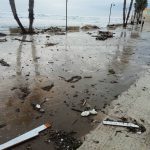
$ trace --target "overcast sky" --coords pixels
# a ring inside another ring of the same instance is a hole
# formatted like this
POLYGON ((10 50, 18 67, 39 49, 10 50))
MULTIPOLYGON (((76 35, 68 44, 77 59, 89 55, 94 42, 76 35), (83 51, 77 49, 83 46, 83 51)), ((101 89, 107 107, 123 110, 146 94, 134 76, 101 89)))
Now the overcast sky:
MULTIPOLYGON (((68 0, 68 11, 70 15, 77 15, 86 16, 84 15, 91 16, 103 16, 108 15, 109 11, 110 4, 113 2, 117 5, 112 10, 114 16, 118 15, 118 14, 122 15, 122 6, 123 0, 68 0)), ((67 0, 35 0, 35 13, 48 14, 65 15, 65 1, 67 0)), ((23 13, 28 11, 28 0, 15 0, 18 12, 19 13, 23 12, 23 13)), ((10 11, 9 2, 8 0, 0 0, 0 11, 10 11)))

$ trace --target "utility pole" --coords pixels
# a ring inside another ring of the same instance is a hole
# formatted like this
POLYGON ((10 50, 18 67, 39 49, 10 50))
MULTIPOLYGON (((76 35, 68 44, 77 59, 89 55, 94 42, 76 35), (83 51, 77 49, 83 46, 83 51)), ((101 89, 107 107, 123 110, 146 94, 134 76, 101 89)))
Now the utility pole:
POLYGON ((68 30, 68 0, 66 0, 66 33, 68 30))
POLYGON ((112 11, 112 7, 116 5, 112 3, 111 2, 110 9, 109 19, 108 26, 110 24, 110 20, 112 11))

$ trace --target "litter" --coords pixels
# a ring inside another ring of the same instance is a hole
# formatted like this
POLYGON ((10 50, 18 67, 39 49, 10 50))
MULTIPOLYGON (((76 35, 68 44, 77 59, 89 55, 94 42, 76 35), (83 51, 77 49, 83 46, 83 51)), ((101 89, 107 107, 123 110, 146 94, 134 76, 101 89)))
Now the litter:
POLYGON ((38 109, 41 109, 41 106, 38 104, 37 103, 35 107, 38 109))
POLYGON ((81 105, 84 106, 85 106, 87 102, 87 100, 84 100, 83 104, 81 105))
POLYGON ((141 128, 137 125, 132 123, 121 122, 113 121, 103 121, 103 124, 106 125, 118 126, 125 127, 137 128, 141 128))
POLYGON ((60 78, 67 82, 73 83, 77 82, 83 78, 80 76, 74 76, 69 79, 68 80, 63 77, 59 76, 60 78))
POLYGON ((59 43, 46 43, 45 45, 46 47, 53 46, 57 45, 59 43))
POLYGON ((117 126, 122 127, 126 127, 128 130, 128 132, 137 133, 137 134, 141 134, 146 131, 146 129, 142 124, 138 123, 135 119, 131 122, 134 122, 132 123, 128 121, 127 120, 127 119, 123 117, 122 119, 121 117, 122 121, 116 121, 108 119, 107 119, 101 123, 105 124, 103 125, 117 126))
POLYGON ((42 90, 44 90, 48 92, 54 87, 54 83, 51 84, 43 87, 42 86, 42 90))
POLYGON ((8 40, 6 39, 0 39, 0 42, 6 42, 8 40))
POLYGON ((43 110, 40 104, 31 104, 34 110, 39 111, 37 112, 44 113, 45 112, 44 108, 43 110))
POLYGON ((6 126, 7 124, 6 123, 2 123, 1 125, 0 123, 0 128, 2 128, 6 126))
POLYGON ((10 67, 10 66, 4 59, 0 59, 0 64, 3 66, 10 67))
POLYGON ((0 150, 4 150, 16 145, 26 141, 34 137, 38 136, 40 132, 50 127, 51 126, 48 122, 47 124, 42 125, 26 133, 11 140, 5 143, 0 145, 0 150))
POLYGON ((94 109, 91 110, 82 112, 81 115, 82 117, 86 117, 90 115, 96 115, 97 113, 98 112, 94 109))

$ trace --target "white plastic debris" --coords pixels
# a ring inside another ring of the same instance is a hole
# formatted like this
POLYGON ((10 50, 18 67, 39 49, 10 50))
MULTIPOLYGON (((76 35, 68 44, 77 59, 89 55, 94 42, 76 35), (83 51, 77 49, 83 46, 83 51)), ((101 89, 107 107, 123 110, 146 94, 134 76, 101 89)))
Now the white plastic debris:
POLYGON ((96 115, 97 113, 98 112, 94 109, 91 110, 82 112, 81 115, 82 117, 86 117, 90 115, 96 115))
POLYGON ((106 125, 117 126, 126 127, 139 128, 139 126, 135 124, 131 123, 120 122, 114 121, 103 121, 103 124, 106 125))
POLYGON ((42 125, 26 133, 11 140, 5 143, 0 145, 0 150, 4 150, 16 145, 26 141, 34 137, 38 136, 40 132, 50 127, 52 125, 48 124, 43 124, 45 125, 42 125))
POLYGON ((85 111, 81 113, 82 118, 83 117, 86 117, 90 115, 90 112, 89 111, 85 111))
POLYGON ((41 106, 38 104, 37 103, 35 107, 38 109, 41 109, 41 106))
POLYGON ((90 111, 90 114, 95 115, 97 114, 97 111, 94 109, 90 111))

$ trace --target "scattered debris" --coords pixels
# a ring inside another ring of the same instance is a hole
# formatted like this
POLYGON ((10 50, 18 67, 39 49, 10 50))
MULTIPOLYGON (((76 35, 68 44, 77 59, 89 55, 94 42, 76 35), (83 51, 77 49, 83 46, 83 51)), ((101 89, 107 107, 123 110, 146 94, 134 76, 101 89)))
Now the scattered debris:
POLYGON ((85 111, 81 113, 82 118, 83 117, 86 117, 90 115, 96 115, 97 113, 98 112, 94 109, 86 111, 85 111))
POLYGON ((46 47, 53 46, 57 45, 59 43, 49 43, 45 44, 46 47))
POLYGON ((80 28, 79 26, 68 26, 67 30, 70 32, 79 32, 80 28))
POLYGON ((32 103, 31 106, 32 104, 33 109, 41 113, 45 113, 45 110, 41 108, 41 105, 40 104, 36 104, 32 103))
POLYGON ((94 25, 86 25, 80 28, 83 30, 89 30, 100 29, 98 26, 94 25))
POLYGON ((114 84, 119 82, 115 81, 111 81, 110 83, 114 84))
POLYGON ((46 38, 50 38, 50 36, 46 36, 46 38))
POLYGON ((93 36, 91 37, 96 37, 96 40, 103 40, 103 41, 109 38, 112 38, 113 37, 113 33, 108 31, 99 31, 98 35, 97 36, 93 36))
POLYGON ((0 62, 1 65, 4 66, 10 67, 10 65, 5 61, 3 60, 5 59, 1 59, 0 62))
POLYGON ((6 42, 7 41, 6 37, 5 39, 0 39, 0 42, 6 42))
POLYGON ((25 87, 20 87, 22 88, 19 88, 22 93, 23 93, 21 97, 20 98, 24 100, 31 92, 30 92, 29 88, 25 87))
POLYGON ((50 91, 54 86, 53 82, 51 85, 45 86, 41 88, 46 91, 50 91))
POLYGON ((64 32, 56 32, 55 35, 66 35, 66 33, 64 32))
POLYGON ((67 82, 73 83, 77 82, 83 78, 80 76, 74 76, 67 80, 63 77, 59 76, 61 78, 67 82))
POLYGON ((0 33, 0 37, 8 36, 6 34, 2 33, 0 33))
POLYGON ((16 38, 12 39, 13 40, 17 40, 23 42, 34 42, 31 40, 24 40, 16 38))
POLYGON ((132 123, 121 122, 113 121, 106 121, 108 120, 102 122, 104 123, 102 124, 106 125, 119 126, 126 127, 139 128, 139 126, 132 123))
POLYGON ((26 141, 35 137, 38 136, 41 131, 43 131, 48 128, 52 126, 48 123, 43 125, 42 125, 26 133, 11 140, 5 143, 0 145, 0 150, 8 149, 9 148, 16 145, 26 141))
POLYGON ((85 106, 87 102, 87 100, 84 100, 83 104, 81 105, 84 106, 85 106))
POLYGON ((55 143, 56 146, 55 146, 57 150, 75 150, 81 146, 82 142, 74 137, 73 138, 73 134, 76 134, 73 132, 67 133, 63 131, 51 131, 49 135, 49 139, 48 141, 50 140, 55 143))
POLYGON ((110 30, 114 30, 118 27, 116 25, 112 24, 111 25, 107 25, 107 28, 110 30))
POLYGON ((1 125, 0 123, 0 128, 4 128, 7 124, 6 123, 2 123, 1 125))
POLYGON ((96 144, 100 143, 98 142, 100 141, 94 140, 92 141, 96 144))
POLYGON ((105 125, 115 126, 126 127, 127 128, 129 132, 138 133, 140 134, 146 131, 146 128, 142 125, 138 123, 136 123, 138 122, 134 120, 134 123, 132 123, 128 122, 126 118, 121 121, 116 121, 108 119, 104 120, 103 123, 105 125))
POLYGON ((82 111, 78 109, 74 108, 71 108, 71 110, 82 113, 82 111))
POLYGON ((88 32, 87 33, 87 34, 92 35, 92 33, 88 32))
POLYGON ((17 108, 15 111, 19 113, 20 112, 20 108, 17 108))
POLYGON ((115 74, 117 73, 113 70, 115 69, 110 69, 107 71, 111 74, 115 74))
POLYGON ((92 78, 92 76, 84 76, 84 78, 89 79, 87 78, 92 78))
POLYGON ((72 84, 71 88, 75 88, 74 84, 73 86, 72 84))
POLYGON ((50 27, 46 29, 41 30, 43 31, 41 32, 61 32, 63 30, 61 28, 55 27, 50 27))
POLYGON ((118 130, 120 131, 116 131, 115 135, 116 137, 118 133, 122 133, 122 131, 118 130))

